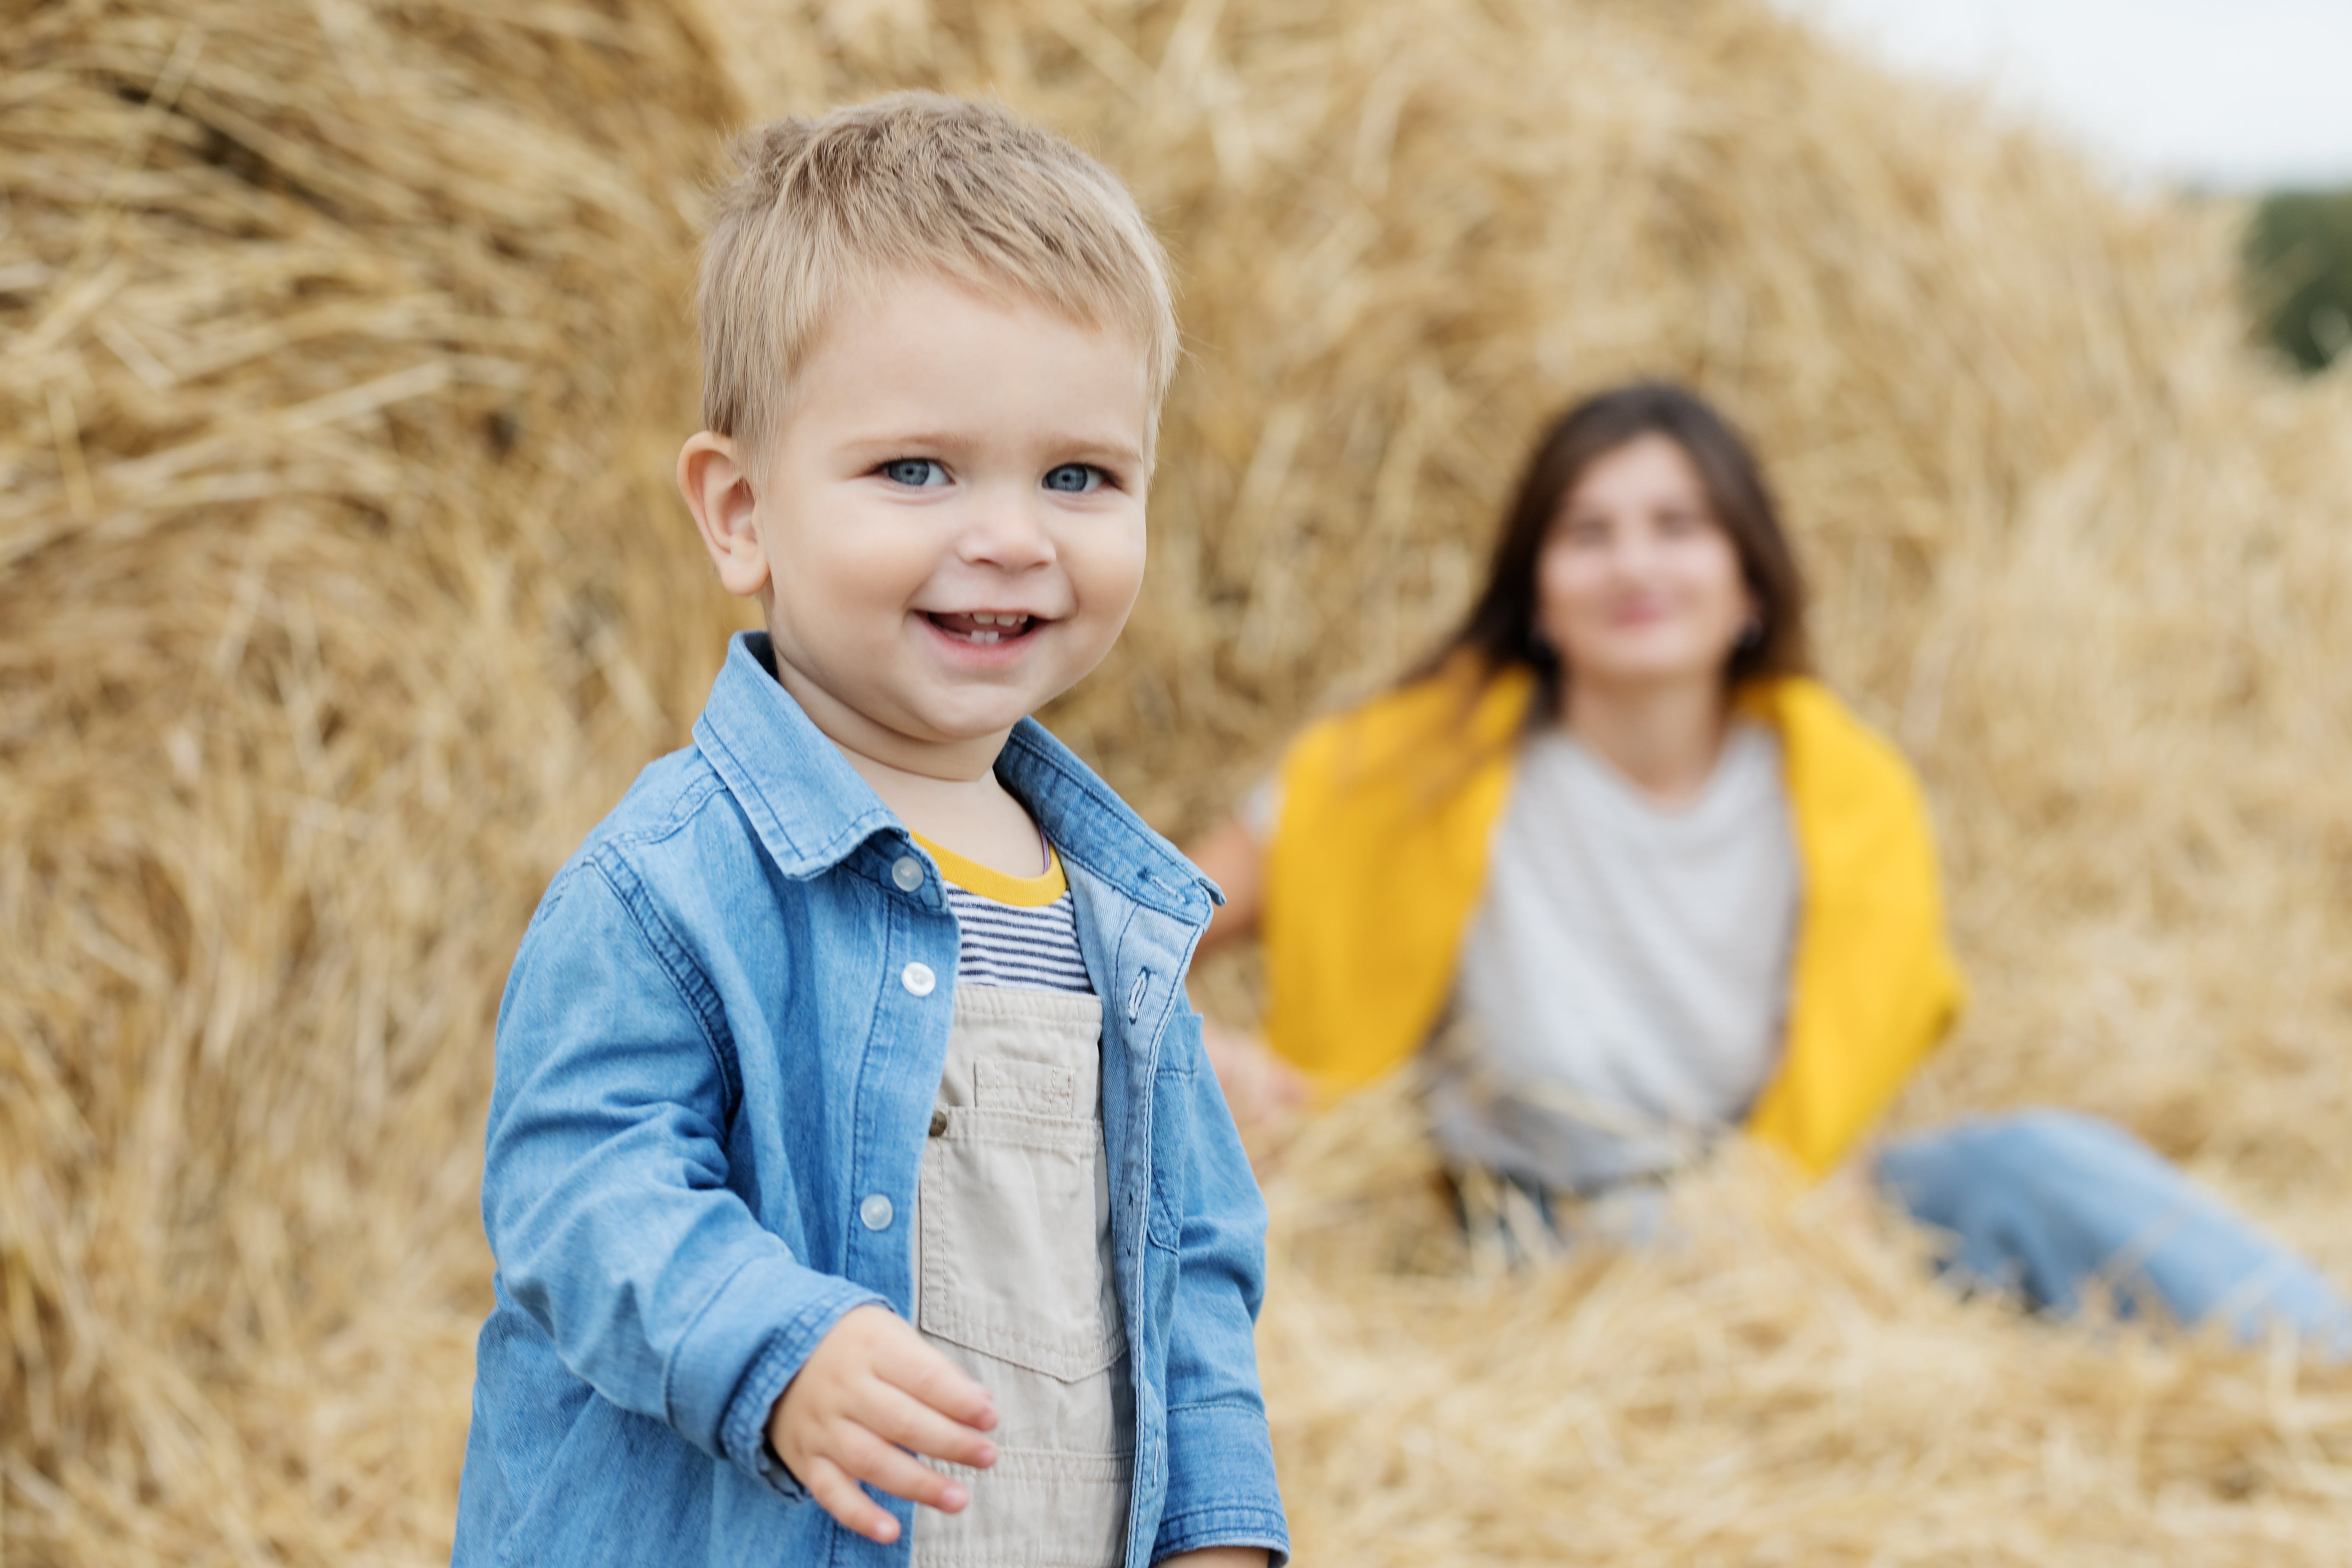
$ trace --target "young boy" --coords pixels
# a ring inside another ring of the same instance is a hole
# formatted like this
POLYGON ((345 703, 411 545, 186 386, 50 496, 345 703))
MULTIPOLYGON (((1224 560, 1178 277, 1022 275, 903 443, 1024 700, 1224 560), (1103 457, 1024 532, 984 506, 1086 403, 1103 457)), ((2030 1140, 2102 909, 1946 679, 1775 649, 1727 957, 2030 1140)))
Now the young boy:
POLYGON ((700 291, 708 428, 685 444, 678 480, 723 585, 762 605, 767 632, 737 637, 688 748, 653 765, 555 879, 521 944, 501 1009, 483 1194, 498 1302, 483 1331, 454 1561, 458 1564, 952 1564, 959 1568, 1280 1564, 1287 1543, 1253 1353, 1265 1218, 1181 985, 1216 891, 1027 715, 1095 667, 1139 590, 1153 432, 1176 342, 1161 256, 1129 194, 1083 153, 993 107, 904 95, 753 133, 709 233, 700 291))

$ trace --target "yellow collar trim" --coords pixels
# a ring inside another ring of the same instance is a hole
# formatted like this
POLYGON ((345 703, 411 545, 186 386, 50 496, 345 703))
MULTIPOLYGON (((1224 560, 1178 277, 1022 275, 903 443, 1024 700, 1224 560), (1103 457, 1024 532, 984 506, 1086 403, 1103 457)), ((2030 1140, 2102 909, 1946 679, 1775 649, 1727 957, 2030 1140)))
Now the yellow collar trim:
POLYGON ((1033 877, 1017 877, 960 856, 919 834, 909 833, 911 837, 932 856, 944 878, 952 885, 992 901, 1015 907, 1036 908, 1053 904, 1067 889, 1067 881, 1056 852, 1048 842, 1048 866, 1043 873, 1033 877))

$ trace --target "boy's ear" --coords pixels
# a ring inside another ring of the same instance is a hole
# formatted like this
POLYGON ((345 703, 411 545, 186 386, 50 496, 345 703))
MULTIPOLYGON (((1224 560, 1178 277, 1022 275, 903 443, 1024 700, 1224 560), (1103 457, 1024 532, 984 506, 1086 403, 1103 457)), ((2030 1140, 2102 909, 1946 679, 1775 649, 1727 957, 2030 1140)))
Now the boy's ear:
POLYGON ((747 598, 757 594, 768 582, 768 564, 757 528, 756 500, 748 471, 739 460, 733 438, 705 430, 688 439, 677 461, 677 480, 723 586, 732 595, 747 598))

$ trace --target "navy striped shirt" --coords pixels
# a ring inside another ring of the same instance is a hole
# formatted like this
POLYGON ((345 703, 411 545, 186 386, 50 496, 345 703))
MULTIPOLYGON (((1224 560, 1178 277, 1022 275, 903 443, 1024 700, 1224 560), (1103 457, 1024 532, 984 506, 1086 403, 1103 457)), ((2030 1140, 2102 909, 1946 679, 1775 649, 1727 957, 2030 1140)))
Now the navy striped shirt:
POLYGON ((1035 877, 1016 877, 967 859, 918 835, 917 841, 934 857, 946 881, 950 907, 959 921, 960 947, 956 981, 959 984, 1093 993, 1078 939, 1074 901, 1057 856, 1046 846, 1046 871, 1035 877))
POLYGON ((950 884, 947 890, 950 906, 959 921, 961 941, 956 978, 957 984, 1093 993, 1079 945, 1072 895, 1066 889, 1050 903, 1041 907, 1024 907, 1002 902, 950 884))

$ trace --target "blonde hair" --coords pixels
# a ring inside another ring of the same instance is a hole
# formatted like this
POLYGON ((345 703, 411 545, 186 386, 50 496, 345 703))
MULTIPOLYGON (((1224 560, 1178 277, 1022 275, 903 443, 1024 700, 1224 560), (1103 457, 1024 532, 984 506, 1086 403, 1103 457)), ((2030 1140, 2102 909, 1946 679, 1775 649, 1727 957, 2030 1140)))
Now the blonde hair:
POLYGON ((704 370, 703 416, 706 427, 746 444, 745 462, 757 474, 795 376, 839 304, 895 271, 937 275, 992 293, 1014 292, 1087 327, 1129 332, 1145 357, 1150 399, 1146 450, 1179 353, 1165 256, 1129 193, 1115 176, 1069 142, 992 104, 907 91, 815 117, 776 120, 747 132, 734 145, 737 174, 717 192, 700 265, 698 302, 704 370))

